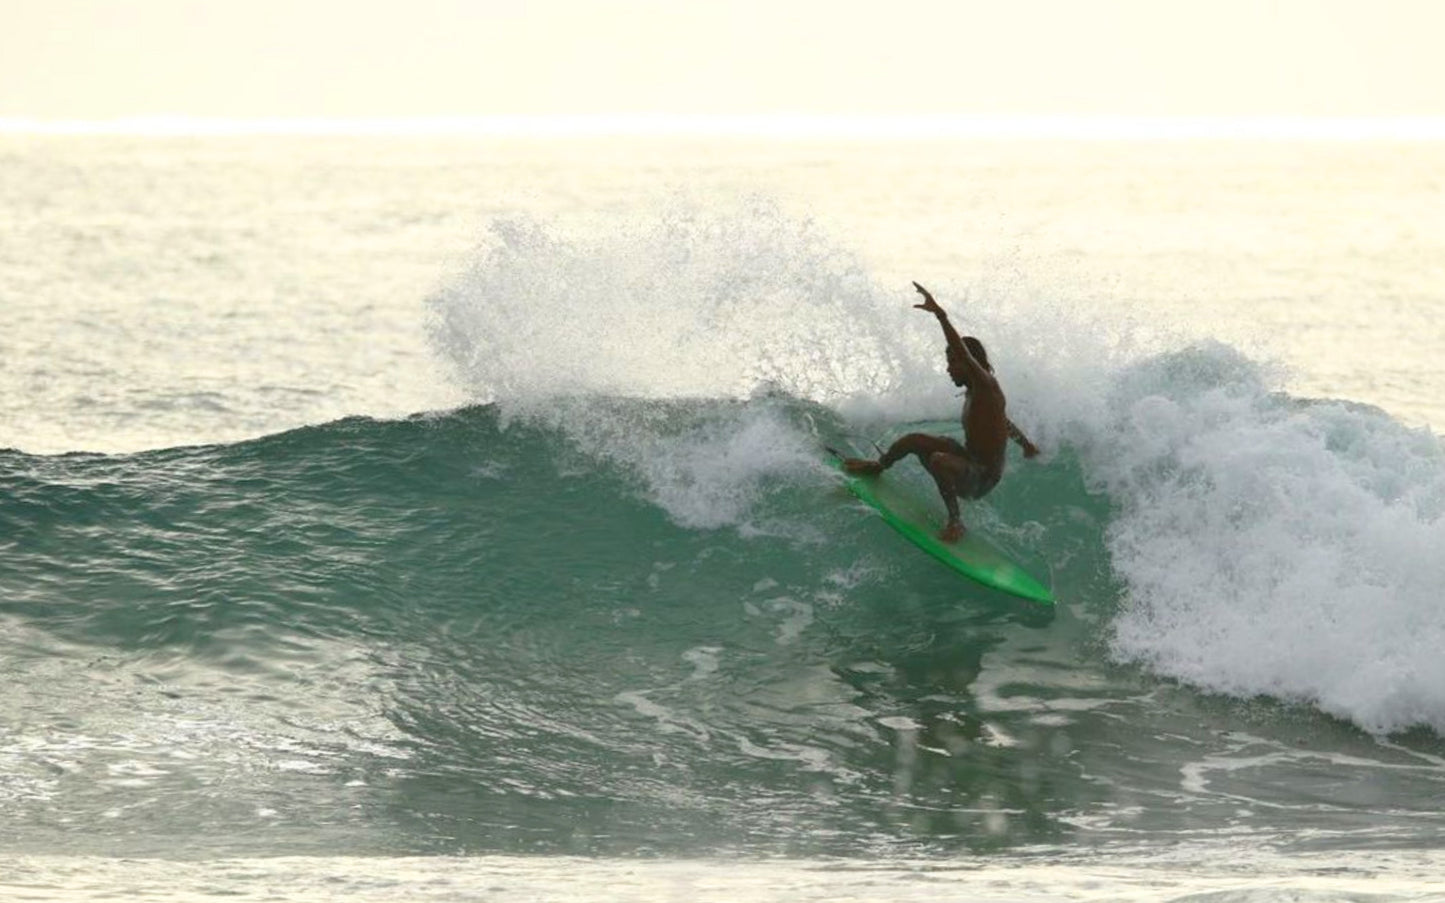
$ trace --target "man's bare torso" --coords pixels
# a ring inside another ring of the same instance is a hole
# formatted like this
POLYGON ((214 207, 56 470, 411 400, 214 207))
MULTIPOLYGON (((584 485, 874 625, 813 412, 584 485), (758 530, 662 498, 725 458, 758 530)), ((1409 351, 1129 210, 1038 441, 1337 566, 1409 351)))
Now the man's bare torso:
POLYGON ((962 414, 962 422, 965 438, 965 448, 974 461, 988 471, 994 473, 1001 473, 1004 465, 1006 448, 1009 436, 1005 396, 995 379, 981 380, 968 391, 962 414))

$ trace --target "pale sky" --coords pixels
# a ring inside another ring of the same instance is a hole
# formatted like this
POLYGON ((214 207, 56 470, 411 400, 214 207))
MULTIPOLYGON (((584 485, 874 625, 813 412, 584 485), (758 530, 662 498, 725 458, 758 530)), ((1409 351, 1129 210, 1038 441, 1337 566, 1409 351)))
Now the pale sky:
POLYGON ((0 0, 0 119, 62 120, 160 116, 223 118, 356 118, 582 114, 1042 115, 1396 117, 1445 117, 1445 0, 929 0, 858 3, 834 0, 241 0, 0 0))

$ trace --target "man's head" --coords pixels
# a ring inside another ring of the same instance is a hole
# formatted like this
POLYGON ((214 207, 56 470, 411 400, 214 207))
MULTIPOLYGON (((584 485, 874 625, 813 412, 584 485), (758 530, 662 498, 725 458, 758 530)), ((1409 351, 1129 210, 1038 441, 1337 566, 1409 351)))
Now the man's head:
MULTIPOLYGON (((968 376, 969 370, 961 353, 956 353, 951 345, 947 350, 947 362, 949 374, 955 385, 962 387, 968 386, 968 376)), ((964 336, 962 341, 968 352, 978 364, 992 374, 993 369, 989 361, 986 350, 981 342, 973 336, 964 336)))

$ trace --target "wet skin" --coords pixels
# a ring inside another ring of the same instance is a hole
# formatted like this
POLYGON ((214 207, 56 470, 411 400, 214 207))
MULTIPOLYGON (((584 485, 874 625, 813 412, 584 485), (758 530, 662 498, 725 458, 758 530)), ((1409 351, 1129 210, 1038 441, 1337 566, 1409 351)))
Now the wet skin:
POLYGON ((960 519, 958 498, 981 498, 995 486, 1003 474, 1007 441, 1012 438, 1021 444, 1026 458, 1035 456, 1039 451, 1006 417, 1006 398, 988 364, 983 346, 974 339, 970 344, 960 337, 943 310, 926 289, 916 282, 912 283, 925 300, 914 307, 936 315, 945 336, 948 373, 954 384, 968 390, 961 417, 965 441, 962 445, 949 438, 911 432, 895 441, 878 460, 846 459, 842 466, 851 474, 878 474, 908 455, 915 455, 933 478, 948 511, 948 520, 939 537, 947 542, 957 541, 966 530, 960 519), (969 345, 975 344, 982 361, 971 352, 969 345))

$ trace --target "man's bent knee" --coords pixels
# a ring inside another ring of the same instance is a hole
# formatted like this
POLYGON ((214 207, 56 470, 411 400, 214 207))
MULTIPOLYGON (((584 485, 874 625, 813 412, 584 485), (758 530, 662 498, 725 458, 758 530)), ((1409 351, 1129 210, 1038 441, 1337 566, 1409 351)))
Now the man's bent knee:
POLYGON ((885 466, 890 466, 894 463, 910 455, 917 455, 921 463, 927 466, 929 455, 939 447, 937 438, 923 433, 909 433, 900 437, 892 443, 881 459, 885 466))

